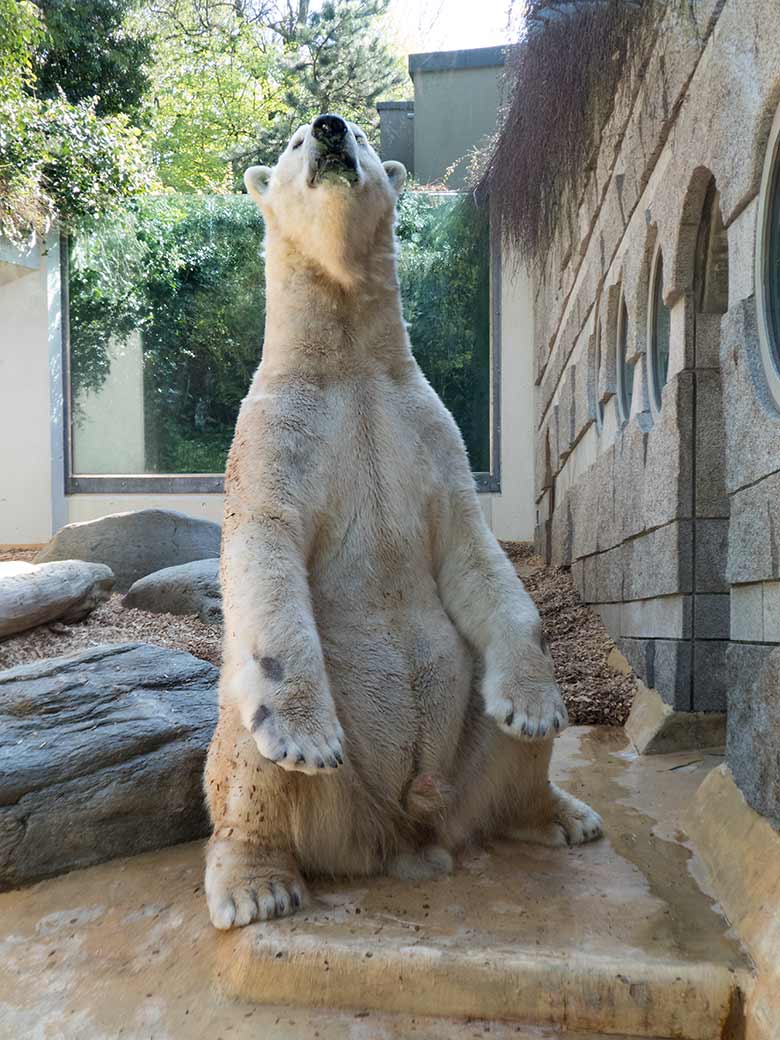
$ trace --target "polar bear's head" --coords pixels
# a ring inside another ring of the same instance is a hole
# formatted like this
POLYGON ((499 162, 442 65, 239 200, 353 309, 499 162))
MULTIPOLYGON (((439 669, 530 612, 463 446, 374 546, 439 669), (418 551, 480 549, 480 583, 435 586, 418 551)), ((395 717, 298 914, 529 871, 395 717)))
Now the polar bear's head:
POLYGON ((392 227, 395 203, 405 182, 406 172, 401 162, 381 162, 361 128, 337 115, 324 114, 296 131, 274 167, 256 166, 248 169, 244 177, 247 190, 257 203, 265 219, 269 241, 278 235, 305 262, 319 269, 347 290, 360 281, 369 259, 392 244, 392 227))

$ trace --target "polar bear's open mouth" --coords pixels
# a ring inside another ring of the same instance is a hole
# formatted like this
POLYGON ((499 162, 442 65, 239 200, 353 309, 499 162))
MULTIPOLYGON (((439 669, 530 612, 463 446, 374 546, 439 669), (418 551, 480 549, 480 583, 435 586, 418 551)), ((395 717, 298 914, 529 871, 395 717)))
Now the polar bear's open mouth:
POLYGON ((342 183, 353 185, 359 181, 359 175, 355 158, 345 151, 329 152, 317 156, 313 164, 309 179, 309 184, 312 188, 321 183, 342 183))

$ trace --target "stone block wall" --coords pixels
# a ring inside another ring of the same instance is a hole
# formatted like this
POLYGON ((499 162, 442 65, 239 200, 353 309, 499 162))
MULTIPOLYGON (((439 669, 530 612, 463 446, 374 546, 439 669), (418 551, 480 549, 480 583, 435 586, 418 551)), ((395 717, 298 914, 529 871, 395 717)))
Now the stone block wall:
POLYGON ((570 566, 581 597, 593 605, 640 676, 678 710, 728 711, 730 763, 751 805, 780 820, 780 689, 776 647, 780 642, 780 403, 772 396, 760 353, 761 295, 756 273, 767 165, 780 115, 780 23, 776 0, 695 0, 685 15, 673 4, 642 75, 622 85, 583 188, 577 220, 561 229, 535 280, 536 468, 537 544, 556 565, 570 566), (668 377, 656 407, 650 366, 653 280, 659 255, 662 259, 662 291, 670 322, 668 377), (628 416, 620 400, 619 321, 623 300, 628 316, 625 354, 635 373, 628 416))

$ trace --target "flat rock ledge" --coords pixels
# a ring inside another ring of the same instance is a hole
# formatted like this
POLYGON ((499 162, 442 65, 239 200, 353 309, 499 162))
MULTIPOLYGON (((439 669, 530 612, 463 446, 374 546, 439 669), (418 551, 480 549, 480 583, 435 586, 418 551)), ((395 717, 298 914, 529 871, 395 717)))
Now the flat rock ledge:
POLYGON ((207 747, 217 719, 217 668, 184 652, 138 643, 94 647, 80 654, 37 662, 0 672, 0 891, 69 870, 194 839, 207 833, 207 818, 202 790, 202 773, 207 747))
POLYGON ((123 605, 152 612, 179 615, 194 615, 207 624, 220 624, 223 620, 220 581, 220 559, 206 559, 163 569, 141 578, 133 584, 123 600, 123 605))
POLYGON ((36 563, 67 559, 74 559, 103 563, 111 568, 115 576, 117 590, 125 592, 138 579, 161 569, 197 560, 219 557, 222 530, 219 524, 190 516, 174 510, 152 508, 108 515, 97 520, 70 524, 59 530, 36 557, 36 563))
POLYGON ((0 562, 0 639, 57 620, 72 622, 82 620, 97 606, 108 599, 114 583, 114 576, 110 568, 103 564, 89 563, 78 560, 67 560, 37 565, 21 561, 0 562))

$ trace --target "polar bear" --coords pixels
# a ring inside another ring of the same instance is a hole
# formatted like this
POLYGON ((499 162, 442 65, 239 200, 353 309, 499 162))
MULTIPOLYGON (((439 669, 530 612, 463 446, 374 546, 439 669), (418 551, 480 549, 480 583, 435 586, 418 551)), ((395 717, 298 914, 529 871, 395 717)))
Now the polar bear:
POLYGON ((205 783, 213 830, 206 857, 206 894, 212 922, 220 930, 291 913, 308 901, 303 876, 391 874, 414 880, 451 871, 454 852, 470 843, 501 835, 553 845, 585 842, 601 834, 600 816, 547 779, 553 739, 568 721, 536 609, 483 518, 459 428, 414 361, 402 313, 396 269, 394 208, 406 174, 400 162, 381 162, 358 126, 330 113, 297 130, 274 168, 251 167, 244 179, 265 220, 267 315, 262 362, 241 408, 226 471, 222 566, 225 631, 219 721, 208 755, 205 783))

